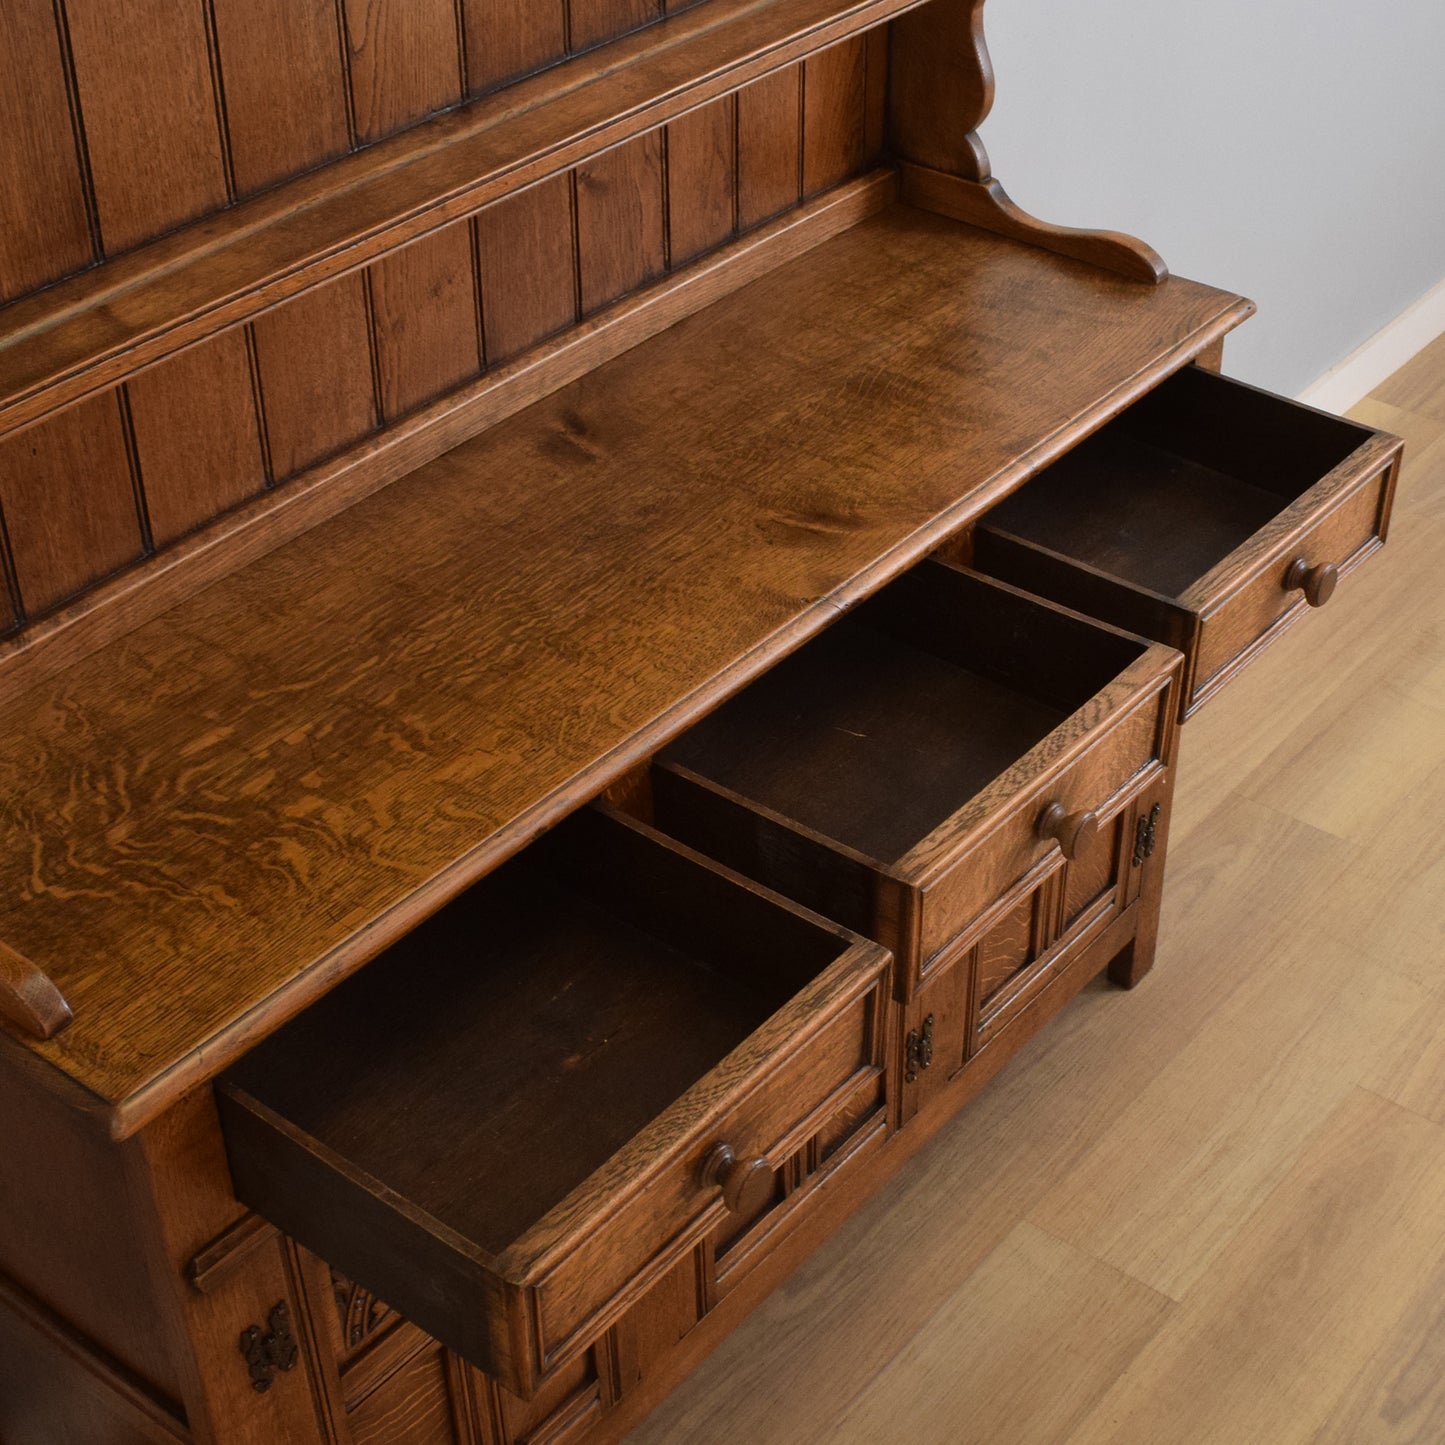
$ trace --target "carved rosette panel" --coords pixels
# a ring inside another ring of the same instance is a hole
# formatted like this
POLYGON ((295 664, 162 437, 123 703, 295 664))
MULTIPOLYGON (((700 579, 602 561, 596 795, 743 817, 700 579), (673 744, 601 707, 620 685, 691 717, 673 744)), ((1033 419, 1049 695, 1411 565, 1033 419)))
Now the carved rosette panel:
POLYGON ((391 1308, 333 1268, 331 1279, 343 1347, 343 1360, 359 1352, 391 1323, 399 1318, 391 1308))

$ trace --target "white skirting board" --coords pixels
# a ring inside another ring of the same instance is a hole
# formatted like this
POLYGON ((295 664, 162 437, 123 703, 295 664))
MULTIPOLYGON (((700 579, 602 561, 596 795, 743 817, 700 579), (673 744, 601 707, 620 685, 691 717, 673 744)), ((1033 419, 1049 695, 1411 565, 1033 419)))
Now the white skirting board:
POLYGON ((1444 280, 1347 357, 1300 393, 1299 401, 1324 410, 1342 412, 1352 407, 1439 336, 1445 333, 1445 281, 1444 280))

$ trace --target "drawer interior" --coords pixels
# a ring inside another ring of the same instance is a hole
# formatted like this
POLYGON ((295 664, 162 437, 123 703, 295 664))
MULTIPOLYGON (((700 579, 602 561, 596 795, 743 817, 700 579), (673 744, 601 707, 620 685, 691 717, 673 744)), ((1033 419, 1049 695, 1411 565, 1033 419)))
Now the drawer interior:
MULTIPOLYGON (((501 868, 248 1055, 225 1076, 223 1091, 246 1096, 323 1154, 492 1256, 503 1253, 848 948, 848 937, 735 882, 631 821, 589 808, 501 868)), ((255 1194, 286 1229, 326 1255, 304 1204, 286 1203, 285 1159, 257 1161, 250 1146, 231 1150, 240 1194, 255 1194)))
POLYGON ((1163 597, 1178 597, 1355 452, 1374 435, 1367 429, 1192 367, 1176 374, 990 511, 980 530, 999 530, 1163 597))
POLYGON ((1142 655, 1144 645, 962 569, 930 561, 889 586, 685 734, 661 755, 666 763, 680 765, 869 858, 894 863, 1142 655))

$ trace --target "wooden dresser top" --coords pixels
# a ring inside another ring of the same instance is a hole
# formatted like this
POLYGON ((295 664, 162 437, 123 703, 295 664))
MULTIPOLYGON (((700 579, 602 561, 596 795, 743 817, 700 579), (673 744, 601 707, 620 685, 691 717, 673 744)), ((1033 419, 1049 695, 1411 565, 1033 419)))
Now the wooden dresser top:
POLYGON ((94 1095, 118 1133, 132 1131, 704 711, 960 527, 1048 459, 1249 314, 1248 302, 1181 278, 1148 287, 897 204, 627 353, 0 706, 0 937, 44 969, 75 1009, 70 1028, 34 1048, 94 1095))

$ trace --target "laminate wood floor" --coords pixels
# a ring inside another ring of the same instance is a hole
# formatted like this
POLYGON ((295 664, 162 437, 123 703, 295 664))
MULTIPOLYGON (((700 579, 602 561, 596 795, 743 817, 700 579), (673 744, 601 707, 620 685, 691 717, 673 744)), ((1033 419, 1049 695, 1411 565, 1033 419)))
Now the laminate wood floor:
POLYGON ((1201 713, 1186 728, 1160 949, 1155 971, 1132 995, 1094 984, 629 1437, 629 1445, 974 1445, 1397 1445, 1445 1443, 1445 599, 1437 561, 1445 552, 1445 339, 1390 379, 1352 414, 1407 438, 1408 458, 1388 548, 1201 713))

